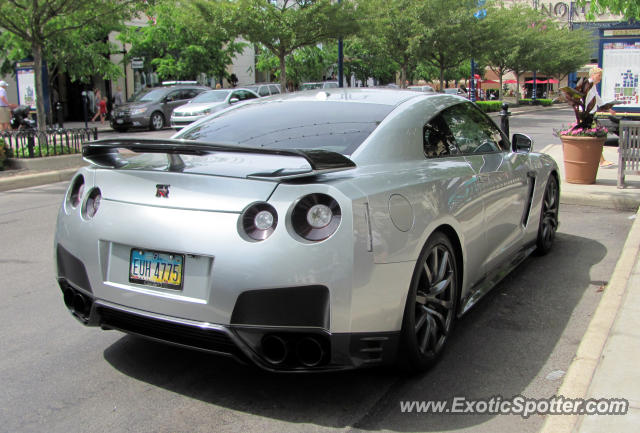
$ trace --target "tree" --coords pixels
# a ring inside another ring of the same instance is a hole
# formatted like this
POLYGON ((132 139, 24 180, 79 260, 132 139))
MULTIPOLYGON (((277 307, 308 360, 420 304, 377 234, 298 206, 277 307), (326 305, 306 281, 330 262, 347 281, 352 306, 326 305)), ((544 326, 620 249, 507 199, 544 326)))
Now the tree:
POLYGON ((640 2, 636 0, 579 0, 575 2, 579 6, 584 6, 589 2, 589 7, 587 15, 590 19, 593 19, 595 15, 605 12, 607 10, 614 14, 622 14, 626 18, 640 20, 640 2))
MULTIPOLYGON (((333 39, 343 38, 356 32, 358 28, 358 23, 355 7, 352 1, 348 0, 337 3, 331 0, 237 0, 227 4, 234 11, 232 15, 236 30, 239 34, 252 43, 261 44, 278 58, 280 71, 280 79, 282 90, 286 92, 286 57, 299 48, 310 46, 333 39)), ((211 1, 198 0, 198 6, 203 13, 221 0, 211 1)))
POLYGON ((111 18, 132 16, 140 5, 143 0, 52 0, 39 2, 28 0, 0 0, 0 27, 13 34, 28 44, 34 60, 35 79, 37 102, 38 129, 45 130, 45 115, 43 95, 42 70, 44 56, 51 41, 60 40, 61 35, 81 29, 100 25, 100 23, 111 18))
POLYGON ((445 72, 450 69, 456 68, 464 61, 469 60, 477 53, 482 53, 487 34, 491 29, 485 26, 480 32, 480 20, 473 15, 478 6, 476 0, 461 0, 457 2, 452 2, 445 0, 426 0, 419 3, 418 17, 420 25, 423 30, 412 41, 412 50, 417 53, 419 57, 439 70, 440 89, 445 88, 445 72))
POLYGON ((368 49, 392 60, 399 67, 401 86, 406 87, 407 78, 411 75, 409 71, 411 63, 415 61, 415 47, 412 41, 421 36, 424 30, 416 19, 418 1, 412 0, 368 0, 359 5, 371 27, 358 36, 363 38, 368 49))
MULTIPOLYGON (((321 81, 326 73, 336 63, 337 55, 329 47, 307 46, 296 50, 286 58, 286 75, 288 80, 293 83, 295 89, 302 81, 321 81)), ((271 51, 264 49, 260 49, 256 62, 256 69, 264 71, 272 71, 276 77, 280 77, 279 60, 271 51)))
POLYGON ((235 35, 228 30, 225 9, 216 4, 206 9, 206 15, 201 14, 199 9, 190 2, 178 2, 166 0, 160 0, 146 10, 146 15, 154 18, 144 27, 130 27, 119 37, 123 42, 131 44, 127 57, 144 57, 146 69, 154 68, 161 79, 193 79, 202 73, 222 78, 227 76, 227 66, 233 62, 233 57, 243 49, 246 44, 234 41, 235 35))
POLYGON ((589 63, 592 51, 593 37, 592 33, 584 29, 578 29, 572 30, 565 27, 556 26, 548 30, 542 37, 544 38, 543 45, 548 52, 555 53, 551 56, 547 55, 540 56, 537 60, 537 70, 543 73, 549 77, 556 77, 561 81, 565 76, 583 66, 584 64, 589 63))

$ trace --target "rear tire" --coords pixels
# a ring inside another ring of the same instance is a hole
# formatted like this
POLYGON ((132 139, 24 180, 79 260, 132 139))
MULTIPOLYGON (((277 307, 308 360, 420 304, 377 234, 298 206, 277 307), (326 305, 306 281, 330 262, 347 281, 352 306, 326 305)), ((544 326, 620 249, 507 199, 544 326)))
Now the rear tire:
POLYGON ((452 330, 456 317, 459 293, 459 271, 454 248, 446 235, 437 231, 428 240, 420 255, 415 268, 405 307, 400 342, 398 362, 403 370, 410 373, 417 373, 425 371, 435 363, 443 351, 446 342, 452 330))
POLYGON ((558 226, 559 202, 559 191, 557 179, 553 174, 549 176, 543 197, 536 246, 536 255, 546 255, 552 248, 558 226))

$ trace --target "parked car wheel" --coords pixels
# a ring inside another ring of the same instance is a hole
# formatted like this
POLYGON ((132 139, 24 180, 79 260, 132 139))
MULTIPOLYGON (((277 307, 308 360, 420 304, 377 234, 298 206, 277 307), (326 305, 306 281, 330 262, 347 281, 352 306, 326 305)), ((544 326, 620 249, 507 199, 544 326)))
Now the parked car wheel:
POLYGON ((548 180, 543 199, 537 239, 537 247, 536 254, 543 255, 547 253, 551 250, 555 237, 558 225, 559 201, 559 190, 557 180, 555 176, 551 175, 548 180))
POLYGON ((436 361, 442 352, 455 320, 459 293, 458 269, 455 251, 448 237, 439 231, 430 237, 417 262, 405 307, 400 344, 399 363, 403 370, 414 373, 426 370, 436 361))
POLYGON ((155 112, 151 115, 150 122, 150 129, 154 131, 162 129, 164 126, 164 116, 159 112, 155 112))

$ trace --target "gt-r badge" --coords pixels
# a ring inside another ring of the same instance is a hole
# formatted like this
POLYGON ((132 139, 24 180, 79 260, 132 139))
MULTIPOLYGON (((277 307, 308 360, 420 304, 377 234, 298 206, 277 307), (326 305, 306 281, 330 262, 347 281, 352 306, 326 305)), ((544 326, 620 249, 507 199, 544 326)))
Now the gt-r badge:
POLYGON ((168 198, 169 196, 169 189, 170 185, 166 184, 157 184, 156 187, 156 197, 161 197, 168 198))

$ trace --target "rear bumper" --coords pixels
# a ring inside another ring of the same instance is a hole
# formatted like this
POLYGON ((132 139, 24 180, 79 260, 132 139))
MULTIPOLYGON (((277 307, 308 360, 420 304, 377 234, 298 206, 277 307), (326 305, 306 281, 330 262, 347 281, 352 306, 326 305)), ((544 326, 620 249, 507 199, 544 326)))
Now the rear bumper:
POLYGON ((77 288, 64 278, 58 279, 66 305, 73 316, 86 326, 98 326, 104 329, 112 329, 179 346, 230 357, 241 363, 255 365, 265 370, 274 372, 333 371, 387 365, 395 363, 400 332, 356 333, 344 333, 332 334, 319 327, 279 326, 221 325, 168 316, 127 307, 96 298, 88 291, 77 288))

